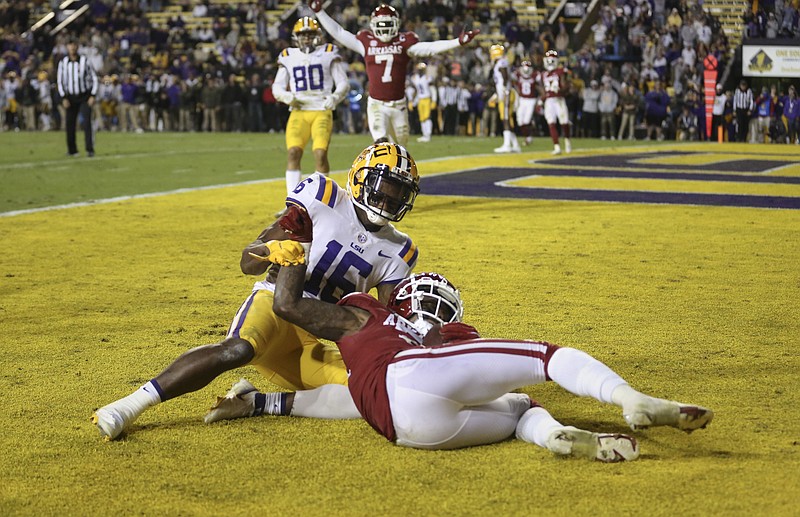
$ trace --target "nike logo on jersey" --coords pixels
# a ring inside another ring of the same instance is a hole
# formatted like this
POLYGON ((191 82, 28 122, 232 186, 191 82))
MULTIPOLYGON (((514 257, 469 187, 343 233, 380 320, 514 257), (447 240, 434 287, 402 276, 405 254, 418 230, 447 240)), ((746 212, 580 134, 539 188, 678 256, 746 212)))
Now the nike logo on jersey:
POLYGON ((391 256, 383 253, 382 250, 379 250, 378 252, 378 256, 385 258, 391 258, 391 256))

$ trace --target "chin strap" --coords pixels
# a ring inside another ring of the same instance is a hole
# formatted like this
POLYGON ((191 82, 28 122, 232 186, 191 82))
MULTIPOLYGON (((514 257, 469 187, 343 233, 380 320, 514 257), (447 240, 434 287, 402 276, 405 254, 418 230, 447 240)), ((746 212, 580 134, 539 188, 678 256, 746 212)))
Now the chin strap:
POLYGON ((367 219, 373 224, 381 226, 384 226, 389 223, 388 219, 378 214, 377 214, 370 210, 366 210, 367 219))

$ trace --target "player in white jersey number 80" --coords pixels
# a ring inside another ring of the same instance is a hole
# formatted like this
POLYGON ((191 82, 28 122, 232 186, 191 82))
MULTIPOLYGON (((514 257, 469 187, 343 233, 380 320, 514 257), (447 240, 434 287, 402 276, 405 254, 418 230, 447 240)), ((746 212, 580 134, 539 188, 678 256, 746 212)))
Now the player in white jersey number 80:
POLYGON ((286 200, 287 213, 260 234, 242 253, 240 267, 245 274, 267 276, 255 284, 252 292, 237 311, 226 337, 219 343, 193 348, 179 357, 163 371, 133 393, 97 410, 92 418, 104 438, 115 439, 146 409, 156 404, 202 388, 224 372, 241 366, 252 365, 271 382, 289 389, 306 389, 328 384, 346 384, 348 378, 341 355, 335 346, 324 344, 315 336, 280 317, 272 310, 277 272, 268 259, 272 256, 283 256, 288 252, 276 243, 281 240, 315 241, 315 246, 305 258, 308 267, 303 289, 305 296, 334 303, 347 293, 376 291, 380 300, 386 304, 396 284, 408 277, 417 262, 417 247, 407 235, 397 230, 391 223, 399 221, 412 209, 419 187, 419 177, 415 162, 406 149, 396 144, 383 143, 368 146, 354 161, 349 172, 346 191, 327 177, 316 173, 299 183, 286 200))

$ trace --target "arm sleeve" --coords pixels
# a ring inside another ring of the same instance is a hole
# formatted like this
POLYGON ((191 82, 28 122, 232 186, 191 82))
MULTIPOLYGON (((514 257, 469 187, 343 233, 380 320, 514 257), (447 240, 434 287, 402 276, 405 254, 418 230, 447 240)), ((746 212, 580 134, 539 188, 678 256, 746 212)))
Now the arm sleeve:
POLYGON ((349 90, 349 81, 347 75, 347 65, 340 59, 334 62, 331 68, 331 72, 335 85, 335 89, 333 93, 337 104, 345 98, 349 90))
POLYGON ((57 86, 59 94, 63 99, 65 96, 65 91, 63 85, 64 61, 63 60, 59 62, 57 70, 57 86))
POLYGON ((363 56, 365 55, 365 50, 361 42, 357 39, 355 35, 346 30, 342 27, 331 17, 324 11, 324 10, 320 10, 316 15, 318 20, 326 32, 335 40, 344 47, 349 49, 363 56))
POLYGON ((288 78, 288 72, 284 66, 279 66, 273 85, 273 94, 276 100, 285 104, 290 104, 292 101, 293 94, 287 90, 288 78))
POLYGON ((460 47, 459 39, 446 40, 440 40, 432 42, 418 42, 408 48, 408 55, 414 57, 422 57, 429 56, 452 50, 460 47))

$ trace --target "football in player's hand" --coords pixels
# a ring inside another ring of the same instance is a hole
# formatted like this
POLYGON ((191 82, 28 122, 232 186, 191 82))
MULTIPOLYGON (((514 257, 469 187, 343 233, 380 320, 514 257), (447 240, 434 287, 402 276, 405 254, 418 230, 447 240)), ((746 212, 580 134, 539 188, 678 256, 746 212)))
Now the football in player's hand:
POLYGON ((308 3, 309 6, 315 13, 321 11, 323 6, 323 1, 321 0, 310 0, 308 3))
POLYGON ((290 205, 284 214, 278 221, 278 225, 290 235, 291 240, 302 242, 311 242, 313 235, 313 225, 311 219, 306 210, 301 208, 296 205, 290 205))
POLYGON ((464 31, 459 35, 459 44, 463 46, 467 44, 472 41, 475 37, 477 35, 481 32, 479 28, 474 30, 464 31))

